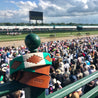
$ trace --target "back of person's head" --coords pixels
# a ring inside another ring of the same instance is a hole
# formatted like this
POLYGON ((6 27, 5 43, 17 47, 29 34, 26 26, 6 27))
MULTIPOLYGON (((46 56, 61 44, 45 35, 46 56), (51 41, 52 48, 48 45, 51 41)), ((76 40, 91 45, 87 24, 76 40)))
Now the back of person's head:
POLYGON ((65 72, 67 72, 67 68, 65 68, 65 72))
POLYGON ((80 76, 76 78, 78 79, 78 80, 83 78, 84 77, 80 76))
POLYGON ((64 54, 64 57, 66 57, 66 54, 64 54))
POLYGON ((56 78, 56 74, 54 73, 52 73, 51 76, 51 78, 56 78))
POLYGON ((71 71, 71 75, 75 75, 75 72, 73 71, 71 71))
POLYGON ((74 92, 76 93, 73 93, 71 98, 79 98, 79 96, 78 92, 74 92))
POLYGON ((16 91, 14 94, 14 98, 20 98, 21 94, 21 92, 20 91, 16 91))
POLYGON ((87 67, 84 67, 84 71, 87 71, 88 70, 87 67))
POLYGON ((12 93, 8 95, 8 98, 20 98, 21 97, 21 93, 19 89, 18 91, 12 93))
POLYGON ((68 63, 66 62, 68 61, 64 60, 64 64, 68 63))
POLYGON ((68 74, 65 73, 64 76, 65 79, 68 78, 68 74))
POLYGON ((80 73, 81 71, 81 69, 77 69, 77 72, 80 73))
POLYGON ((95 85, 95 81, 92 81, 87 84, 91 87, 95 85))
POLYGON ((68 98, 79 98, 79 96, 78 92, 74 92, 70 94, 69 94, 68 98))
POLYGON ((83 67, 87 66, 86 65, 86 63, 83 63, 83 67))
POLYGON ((71 60, 71 63, 74 64, 75 64, 75 62, 72 58, 71 60))
POLYGON ((66 57, 69 58, 69 56, 66 57))
POLYGON ((95 65, 91 64, 90 67, 91 69, 95 69, 95 65))
POLYGON ((92 69, 94 69, 94 67, 92 66, 89 67, 92 69))
POLYGON ((61 74, 61 70, 60 69, 56 69, 56 73, 59 74, 61 74))

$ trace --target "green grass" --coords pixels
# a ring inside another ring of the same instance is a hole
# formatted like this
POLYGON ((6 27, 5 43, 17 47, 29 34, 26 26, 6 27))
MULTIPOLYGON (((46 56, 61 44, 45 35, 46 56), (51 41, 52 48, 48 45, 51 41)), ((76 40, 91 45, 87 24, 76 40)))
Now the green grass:
MULTIPOLYGON (((47 33, 37 33, 38 36, 41 37, 49 38, 51 34, 52 35, 56 35, 56 37, 66 37, 75 36, 79 36, 77 34, 80 33, 82 34, 80 36, 87 35, 85 34, 89 32, 90 35, 94 35, 98 34, 98 31, 82 31, 78 32, 80 31, 73 32, 69 31, 71 32, 59 32, 55 33, 57 32, 47 33)), ((24 40, 27 35, 28 34, 22 34, 20 35, 13 36, 9 35, 0 35, 0 42, 5 41, 13 41, 20 40, 24 40)))

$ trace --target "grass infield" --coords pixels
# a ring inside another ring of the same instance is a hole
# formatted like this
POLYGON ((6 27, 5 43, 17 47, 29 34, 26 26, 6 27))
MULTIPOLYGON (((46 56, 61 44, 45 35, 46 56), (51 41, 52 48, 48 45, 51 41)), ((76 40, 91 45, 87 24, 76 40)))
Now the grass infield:
MULTIPOLYGON (((91 35, 97 35, 98 33, 98 31, 79 31, 81 32, 77 31, 73 32, 74 31, 70 32, 72 31, 68 32, 59 32, 45 33, 35 33, 40 37, 45 37, 46 38, 55 37, 59 38, 60 37, 68 37, 75 36, 79 36, 88 35, 86 36, 91 35)), ((26 35, 30 33, 25 33, 27 34, 15 35, 0 35, 0 42, 8 41, 12 41, 23 40, 25 39, 25 36, 28 36, 26 35)), ((33 33, 33 32, 32 31, 32 33, 33 33)))

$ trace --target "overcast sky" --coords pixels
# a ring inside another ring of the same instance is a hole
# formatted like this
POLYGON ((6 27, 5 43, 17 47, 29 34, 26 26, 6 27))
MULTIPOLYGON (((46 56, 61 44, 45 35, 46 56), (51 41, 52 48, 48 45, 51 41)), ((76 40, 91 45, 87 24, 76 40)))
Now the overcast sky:
POLYGON ((29 22, 29 12, 30 10, 35 11, 39 11, 43 12, 44 18, 43 16, 44 20, 44 23, 52 23, 50 22, 59 23, 67 23, 71 22, 76 23, 97 23, 98 25, 98 0, 0 0, 0 23, 3 22, 13 22, 17 23, 22 22, 29 22))

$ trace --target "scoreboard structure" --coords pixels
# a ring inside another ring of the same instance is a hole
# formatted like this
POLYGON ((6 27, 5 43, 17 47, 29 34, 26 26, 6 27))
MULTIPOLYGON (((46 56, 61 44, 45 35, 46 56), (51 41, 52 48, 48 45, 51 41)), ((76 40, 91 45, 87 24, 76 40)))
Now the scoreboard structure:
POLYGON ((29 11, 29 16, 30 20, 43 20, 43 12, 41 12, 29 11))
POLYGON ((33 11, 29 11, 29 21, 34 20, 36 20, 36 24, 37 24, 37 20, 41 20, 43 24, 43 12, 33 11))

